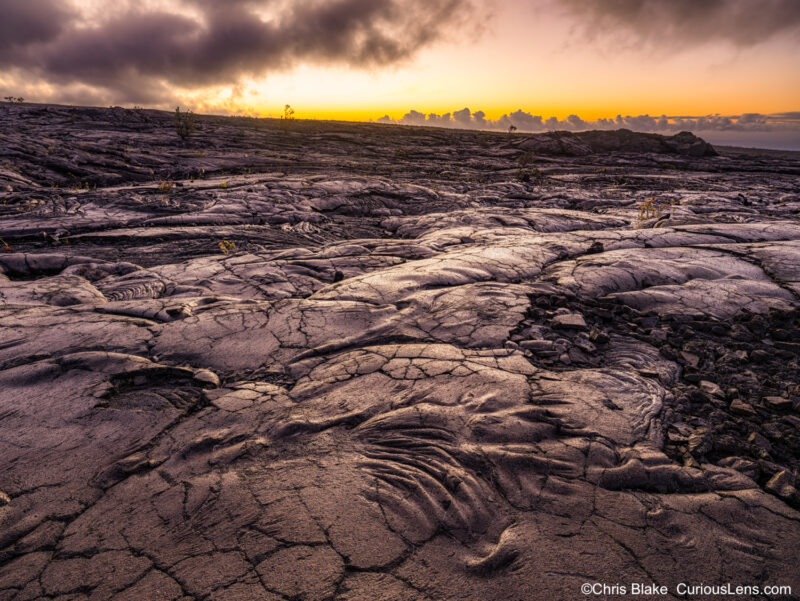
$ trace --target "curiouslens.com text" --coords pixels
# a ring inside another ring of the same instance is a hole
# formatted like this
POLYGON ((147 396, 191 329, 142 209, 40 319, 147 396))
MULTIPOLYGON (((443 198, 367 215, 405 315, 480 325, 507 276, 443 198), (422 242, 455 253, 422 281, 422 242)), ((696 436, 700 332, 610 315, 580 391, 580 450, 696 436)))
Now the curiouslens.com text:
POLYGON ((792 594, 792 586, 780 585, 746 585, 727 583, 722 584, 688 583, 679 583, 673 587, 651 583, 644 583, 636 582, 623 584, 619 583, 612 584, 597 582, 588 582, 581 585, 581 592, 587 596, 667 596, 673 594, 686 597, 721 596, 729 595, 735 597, 767 595, 788 596, 792 594))

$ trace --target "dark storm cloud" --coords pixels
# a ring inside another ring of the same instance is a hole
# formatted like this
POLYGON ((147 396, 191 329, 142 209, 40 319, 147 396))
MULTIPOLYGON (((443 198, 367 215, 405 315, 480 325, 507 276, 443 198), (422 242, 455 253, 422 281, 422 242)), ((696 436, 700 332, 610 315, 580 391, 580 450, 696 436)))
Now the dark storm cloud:
POLYGON ((600 35, 627 30, 642 38, 655 42, 696 43, 712 39, 725 39, 739 46, 750 46, 764 41, 780 33, 800 31, 800 1, 795 0, 563 0, 558 4, 565 8, 571 15, 584 23, 589 34, 600 35))
POLYGON ((13 55, 14 52, 21 52, 28 44, 45 42, 53 39, 59 35, 65 27, 70 25, 71 15, 61 0, 0 0, 0 58, 13 55))
POLYGON ((163 84, 190 86, 231 84, 248 75, 255 76, 300 62, 335 63, 366 67, 393 64, 410 57, 421 48, 441 38, 455 26, 469 22, 477 10, 471 0, 296 0, 284 3, 267 0, 183 0, 159 8, 119 10, 96 22, 82 22, 82 15, 67 10, 68 3, 51 0, 0 0, 0 59, 3 67, 29 70, 46 81, 63 84, 78 83, 120 92, 125 97, 136 90, 142 99, 164 93, 163 84))

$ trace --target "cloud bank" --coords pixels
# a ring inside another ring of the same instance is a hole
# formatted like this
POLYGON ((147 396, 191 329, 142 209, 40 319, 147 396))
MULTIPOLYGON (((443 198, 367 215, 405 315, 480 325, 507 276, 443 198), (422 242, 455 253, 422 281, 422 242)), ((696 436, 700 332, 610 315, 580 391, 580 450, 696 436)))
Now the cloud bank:
POLYGON ((574 114, 562 119, 554 117, 546 118, 521 110, 505 114, 495 120, 487 119, 483 111, 472 112, 468 107, 460 110, 442 115, 411 110, 397 121, 385 115, 376 122, 406 125, 506 131, 512 126, 519 132, 539 132, 560 130, 579 131, 594 129, 615 129, 624 128, 645 132, 704 131, 784 131, 788 129, 800 129, 800 112, 793 112, 768 115, 757 113, 747 113, 729 116, 717 115, 695 116, 652 116, 648 115, 628 116, 618 115, 614 118, 603 118, 587 121, 574 114))
POLYGON ((344 64, 363 67, 392 65, 410 58, 424 47, 476 21, 478 10, 471 0, 186 0, 167 2, 100 3, 100 9, 91 13, 63 0, 0 0, 0 69, 14 72, 23 82, 22 73, 78 93, 112 93, 119 102, 155 103, 164 100, 175 86, 187 88, 238 83, 243 76, 255 77, 305 61, 317 64, 344 64))
POLYGON ((767 115, 759 113, 745 113, 737 115, 673 116, 657 116, 643 115, 585 120, 574 114, 562 119, 551 117, 547 118, 520 110, 505 114, 497 119, 487 119, 483 111, 472 112, 469 107, 443 115, 412 110, 396 120, 384 115, 376 122, 391 124, 485 130, 506 131, 512 126, 519 132, 539 133, 549 131, 578 131, 602 129, 606 130, 623 128, 644 132, 672 134, 682 131, 691 131, 702 136, 714 144, 794 150, 800 150, 800 112, 790 112, 767 115))
POLYGON ((577 115, 571 115, 564 119, 548 118, 519 110, 504 115, 497 119, 487 119, 485 112, 465 109, 442 115, 411 110, 396 121, 387 115, 378 119, 378 123, 500 131, 509 131, 509 127, 514 126, 517 132, 539 133, 549 131, 583 131, 593 129, 629 129, 637 131, 666 134, 672 134, 682 131, 691 131, 702 136, 711 143, 732 146, 747 146, 788 150, 800 150, 800 112, 779 113, 772 115, 757 113, 743 113, 739 115, 670 116, 664 115, 657 117, 649 115, 618 115, 612 119, 585 120, 577 115))

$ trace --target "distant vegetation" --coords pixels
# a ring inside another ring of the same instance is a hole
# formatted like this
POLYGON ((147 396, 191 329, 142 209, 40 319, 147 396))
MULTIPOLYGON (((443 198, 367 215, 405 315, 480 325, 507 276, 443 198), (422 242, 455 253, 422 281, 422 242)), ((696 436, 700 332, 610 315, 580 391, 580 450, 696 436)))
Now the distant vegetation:
POLYGON ((217 244, 223 254, 227 255, 234 251, 235 251, 236 247, 235 243, 231 241, 227 240, 221 240, 217 244))
POLYGON ((196 115, 190 110, 183 112, 180 111, 180 107, 176 107, 175 114, 175 126, 177 134, 185 141, 196 131, 196 115))
POLYGON ((23 103, 24 101, 24 97, 19 97, 7 96, 3 98, 8 102, 13 103, 23 103))
POLYGON ((291 121, 294 120, 294 116, 295 110, 288 104, 286 104, 284 110, 284 115, 280 119, 280 126, 282 130, 287 130, 291 121))
POLYGON ((639 210, 638 220, 641 222, 650 219, 660 217, 669 209, 676 204, 675 201, 657 201, 655 196, 651 196, 650 198, 644 201, 638 206, 639 210))
POLYGON ((517 172, 517 179, 522 182, 530 182, 532 179, 538 181, 543 181, 545 178, 541 171, 536 167, 532 166, 535 162, 535 156, 531 151, 527 151, 518 157, 517 162, 519 169, 517 172))

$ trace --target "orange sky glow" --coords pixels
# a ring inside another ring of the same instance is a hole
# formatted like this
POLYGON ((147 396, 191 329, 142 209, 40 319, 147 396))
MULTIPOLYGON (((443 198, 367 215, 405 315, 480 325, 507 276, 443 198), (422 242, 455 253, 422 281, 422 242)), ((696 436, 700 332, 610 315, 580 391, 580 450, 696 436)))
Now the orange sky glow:
POLYGON ((172 109, 178 105, 206 113, 278 116, 286 103, 294 106, 296 118, 400 121, 409 110, 442 115, 468 107, 494 121, 518 109, 544 118, 577 115, 588 121, 620 115, 691 116, 789 113, 800 124, 800 78, 797 73, 800 39, 800 2, 793 0, 697 2, 690 0, 404 0, 120 0, 5 0, 6 40, 0 42, 0 91, 36 102, 136 106, 172 109))
POLYGON ((367 120, 385 115, 398 119, 410 109, 441 114, 467 107, 485 112, 491 119, 518 108, 539 115, 562 117, 575 113, 586 119, 628 114, 675 115, 739 114, 745 112, 776 113, 800 109, 800 79, 795 75, 799 46, 795 35, 779 36, 743 49, 721 39, 684 47, 648 47, 640 41, 609 35, 588 41, 571 21, 556 11, 539 15, 528 2, 501 1, 480 36, 460 38, 453 34, 404 63, 378 69, 360 69, 343 66, 319 66, 304 64, 243 83, 238 98, 232 88, 209 89, 185 97, 204 109, 277 115, 286 102, 296 108, 298 117, 367 120))

